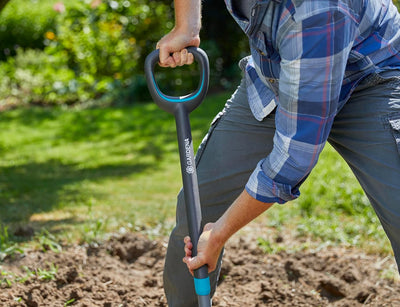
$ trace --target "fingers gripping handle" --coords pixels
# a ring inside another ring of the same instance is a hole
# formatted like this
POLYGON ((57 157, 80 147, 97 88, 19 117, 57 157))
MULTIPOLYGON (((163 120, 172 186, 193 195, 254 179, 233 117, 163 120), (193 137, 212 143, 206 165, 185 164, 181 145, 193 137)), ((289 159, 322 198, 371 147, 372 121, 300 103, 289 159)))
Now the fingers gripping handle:
POLYGON ((199 63, 200 69, 200 78, 198 87, 196 91, 185 96, 170 96, 161 92, 156 82, 154 75, 154 69, 159 60, 159 49, 155 50, 146 57, 144 69, 147 83, 151 96, 158 106, 169 113, 174 114, 178 104, 184 104, 189 113, 195 109, 202 101, 206 95, 209 83, 209 63, 207 55, 202 49, 194 47, 187 47, 188 52, 193 54, 195 59, 199 63))

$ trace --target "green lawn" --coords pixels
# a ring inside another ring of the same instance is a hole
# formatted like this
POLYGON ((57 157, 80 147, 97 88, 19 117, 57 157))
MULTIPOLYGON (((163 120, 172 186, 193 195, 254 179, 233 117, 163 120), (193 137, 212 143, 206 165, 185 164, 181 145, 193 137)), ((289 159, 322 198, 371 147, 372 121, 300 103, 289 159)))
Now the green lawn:
MULTIPOLYGON (((77 109, 31 108, 12 110, 0 114, 0 242, 7 243, 23 239, 13 236, 14 229, 22 225, 31 225, 39 235, 45 229, 59 240, 70 242, 91 240, 121 229, 146 232, 154 236, 165 235, 173 225, 175 198, 181 184, 179 162, 174 120, 172 116, 160 110, 154 103, 119 108, 77 109)), ((346 165, 328 145, 324 150, 319 163, 301 189, 302 195, 298 201, 282 206, 277 205, 257 221, 265 225, 265 229, 293 232, 295 236, 309 237, 326 245, 333 244, 355 245, 370 251, 386 253, 390 251, 389 244, 366 198, 346 165)), ((196 147, 206 131, 213 116, 225 103, 228 94, 212 95, 191 115, 194 141, 196 147)), ((267 244, 261 235, 260 244, 267 244)))

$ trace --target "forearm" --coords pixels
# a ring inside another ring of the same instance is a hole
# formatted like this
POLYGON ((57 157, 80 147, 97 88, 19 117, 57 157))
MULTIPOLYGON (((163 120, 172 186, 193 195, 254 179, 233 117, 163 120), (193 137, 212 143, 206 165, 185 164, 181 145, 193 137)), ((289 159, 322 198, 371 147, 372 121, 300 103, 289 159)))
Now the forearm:
POLYGON ((248 194, 245 189, 225 213, 221 217, 215 224, 215 235, 217 240, 222 244, 223 244, 235 233, 257 217, 271 207, 274 203, 264 203, 255 199, 248 194))
POLYGON ((218 258, 225 243, 232 235, 262 213, 272 206, 272 203, 264 203, 257 200, 252 197, 244 190, 231 206, 216 223, 210 223, 206 224, 199 239, 197 247, 197 256, 192 258, 192 251, 193 245, 188 237, 185 238, 185 256, 182 261, 187 264, 189 271, 193 274, 194 270, 205 264, 208 266, 209 273, 215 270, 218 258))
POLYGON ((157 48, 160 50, 159 59, 160 66, 167 67, 174 67, 193 63, 193 54, 187 54, 185 47, 192 46, 198 47, 200 44, 200 38, 199 34, 201 26, 201 0, 174 0, 175 8, 175 27, 157 43, 157 48))
POLYGON ((188 30, 192 31, 192 35, 196 35, 199 33, 201 26, 201 0, 174 0, 175 10, 175 28, 182 31, 187 32, 188 30))

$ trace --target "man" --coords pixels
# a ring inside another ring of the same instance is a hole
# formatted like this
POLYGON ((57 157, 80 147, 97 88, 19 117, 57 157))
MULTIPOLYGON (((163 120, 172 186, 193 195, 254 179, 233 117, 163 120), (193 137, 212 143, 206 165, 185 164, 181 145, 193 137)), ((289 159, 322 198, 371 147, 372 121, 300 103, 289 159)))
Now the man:
MULTIPOLYGON (((169 306, 196 306, 196 297, 190 275, 181 260, 185 249, 184 261, 190 272, 204 264, 208 264, 213 292, 216 286, 224 244, 232 234, 276 203, 282 204, 298 197, 300 187, 316 163, 325 144, 328 140, 350 166, 373 206, 391 242, 398 266, 400 261, 400 17, 395 6, 388 0, 226 0, 227 9, 249 38, 252 55, 238 63, 244 73, 243 80, 222 111, 215 119, 196 156, 203 217, 206 224, 199 241, 197 257, 191 257, 192 244, 187 236, 187 222, 182 191, 178 196, 177 223, 170 237, 164 273, 164 284, 169 306)), ((158 42, 161 66, 172 67, 193 63, 193 56, 183 49, 188 46, 200 46, 200 0, 175 0, 176 27, 158 42)))

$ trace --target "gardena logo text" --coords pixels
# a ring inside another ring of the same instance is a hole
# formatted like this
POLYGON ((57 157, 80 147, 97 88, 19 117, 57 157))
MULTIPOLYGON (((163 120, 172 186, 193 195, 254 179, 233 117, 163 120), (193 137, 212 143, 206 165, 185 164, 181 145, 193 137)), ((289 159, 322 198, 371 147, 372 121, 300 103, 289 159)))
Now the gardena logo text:
POLYGON ((193 174, 194 172, 194 164, 191 155, 191 151, 190 142, 188 138, 187 138, 184 140, 185 144, 186 162, 186 172, 189 174, 193 174))

